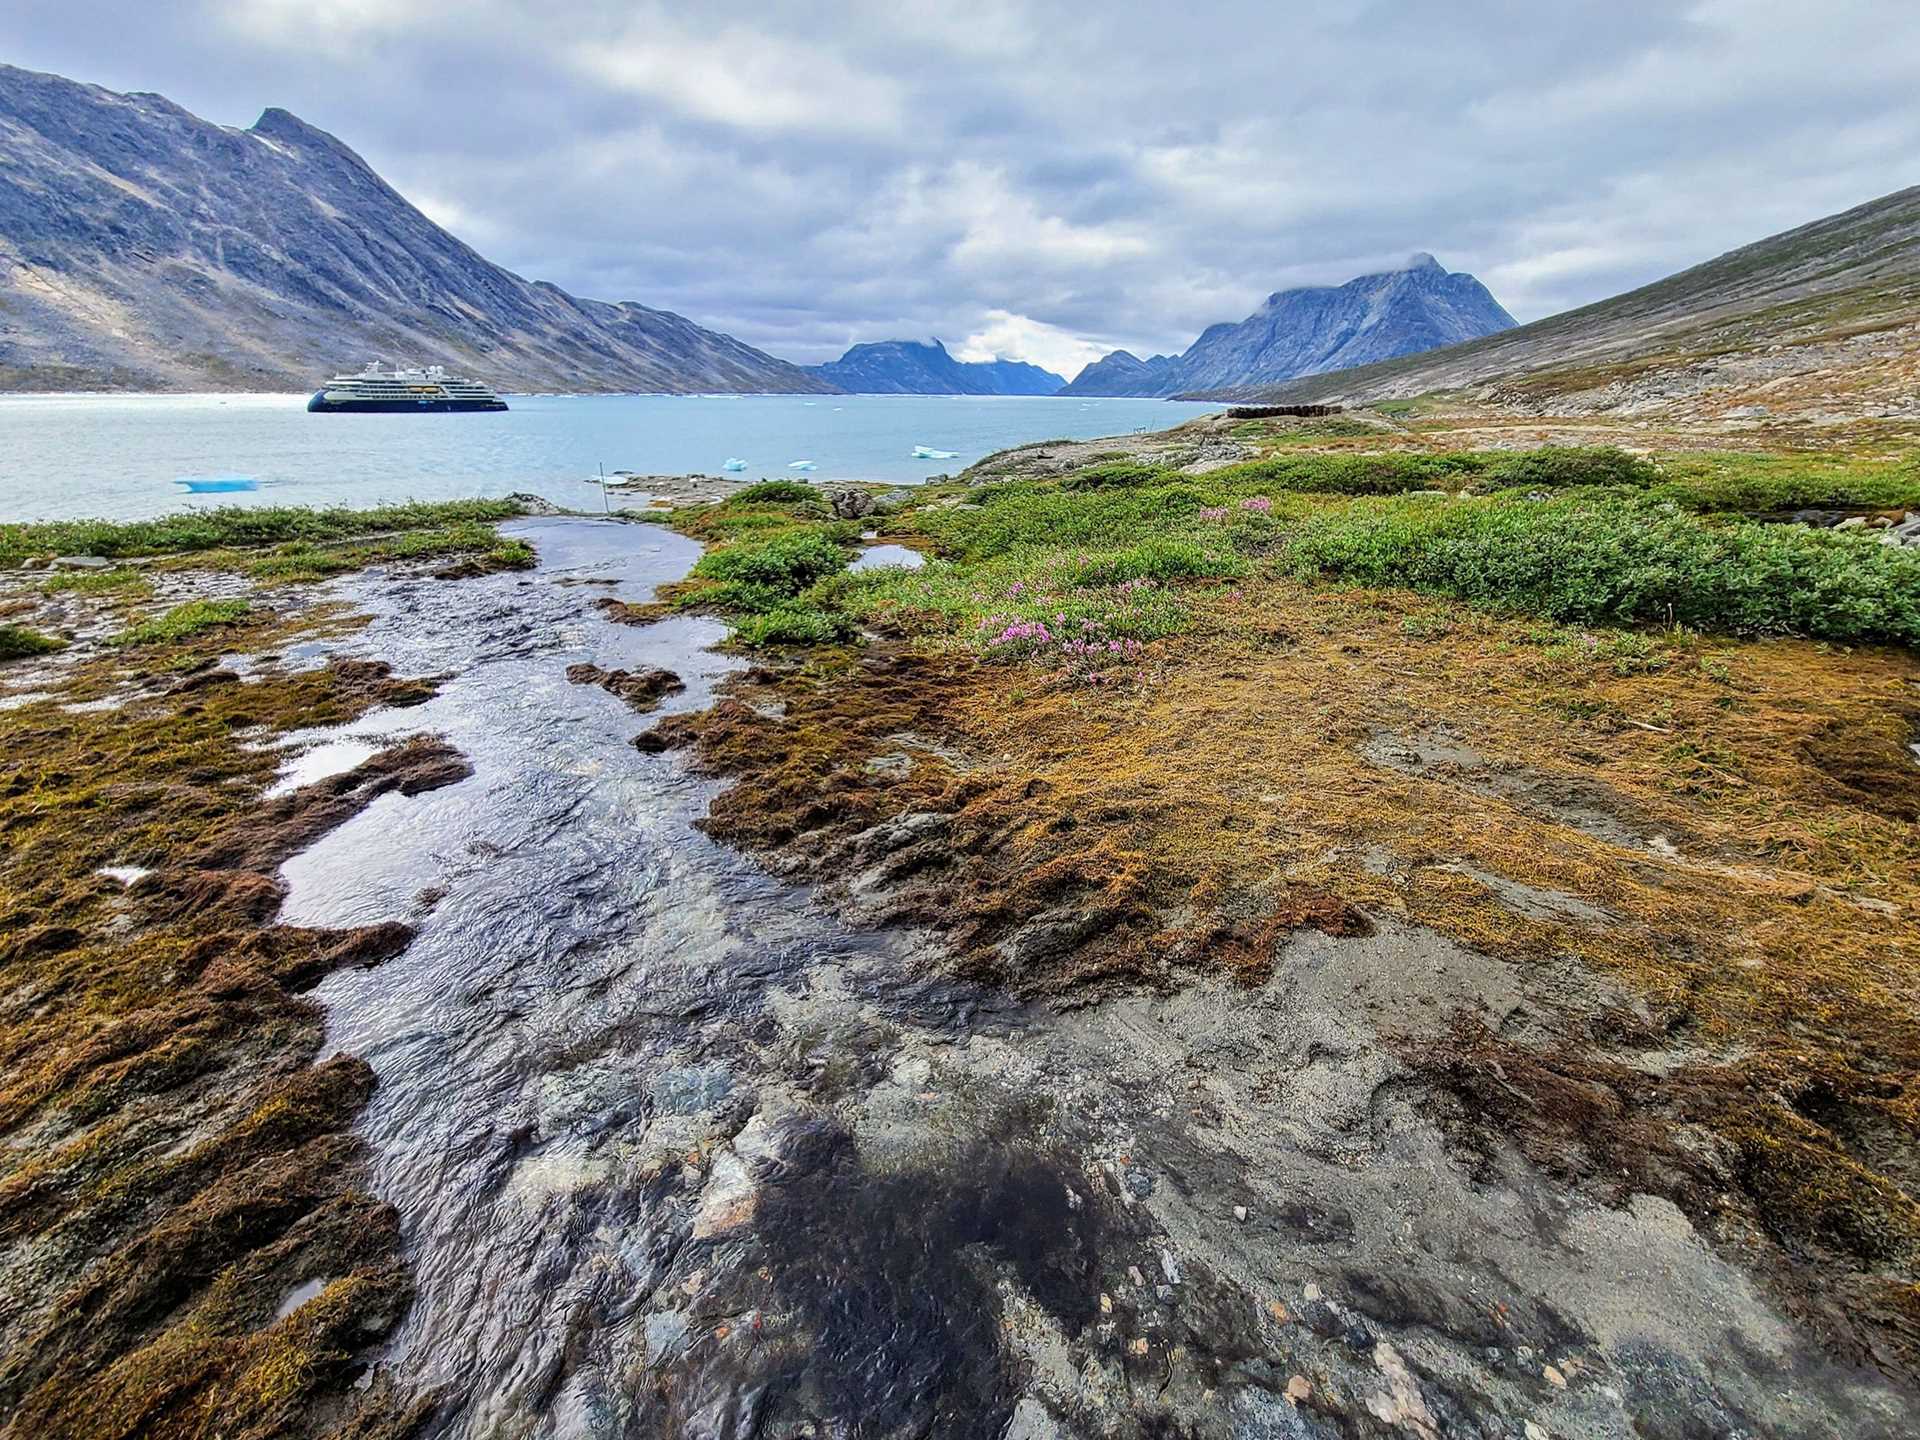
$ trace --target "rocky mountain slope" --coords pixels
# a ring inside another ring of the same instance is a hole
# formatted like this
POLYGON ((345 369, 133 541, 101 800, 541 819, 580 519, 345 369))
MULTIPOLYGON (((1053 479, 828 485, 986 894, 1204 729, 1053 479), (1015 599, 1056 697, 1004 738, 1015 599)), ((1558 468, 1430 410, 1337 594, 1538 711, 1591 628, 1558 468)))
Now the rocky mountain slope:
POLYGON ((0 389, 296 390, 370 358, 445 363, 515 390, 831 391, 828 381, 677 315, 636 304, 583 300, 494 266, 411 206, 343 143, 282 110, 270 109, 247 131, 207 123, 158 95, 116 93, 50 75, 0 65, 0 389))
POLYGON ((1131 396, 1160 394, 1162 380, 1176 373, 1181 358, 1167 355, 1155 355, 1143 360, 1126 350, 1116 350, 1082 369, 1069 386, 1069 393, 1081 395, 1131 396))
POLYGON ((1245 400, 1370 402, 1457 391, 1462 399, 1537 414, 1659 414, 1698 418, 1839 420, 1890 415, 1920 417, 1920 189, 1916 186, 1757 242, 1632 292, 1453 348, 1269 386, 1189 387, 1245 400))
POLYGON ((884 394, 1049 395, 1059 391, 1067 384, 1065 378, 1030 363, 1001 359, 984 362, 956 361, 937 338, 926 343, 896 340, 854 345, 837 361, 808 368, 811 373, 841 389, 854 393, 884 394))
POLYGON ((1338 287, 1305 287, 1276 292, 1245 321, 1212 325, 1179 357, 1156 356, 1144 363, 1125 351, 1115 352, 1083 371, 1063 394, 1169 396, 1184 392, 1257 385, 1359 365, 1450 345, 1512 328, 1516 322, 1473 275, 1445 270, 1431 255, 1422 253, 1399 270, 1359 277, 1338 287))

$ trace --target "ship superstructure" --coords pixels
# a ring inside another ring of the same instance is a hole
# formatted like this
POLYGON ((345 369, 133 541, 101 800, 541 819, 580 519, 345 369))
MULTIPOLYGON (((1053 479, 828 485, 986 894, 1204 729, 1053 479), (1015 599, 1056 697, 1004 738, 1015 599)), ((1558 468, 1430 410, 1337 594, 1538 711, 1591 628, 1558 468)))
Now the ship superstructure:
POLYGON ((357 373, 336 375, 312 395, 307 408, 312 412, 400 413, 440 413, 460 411, 505 411, 508 407, 485 382, 450 375, 440 366, 385 369, 376 361, 357 373))

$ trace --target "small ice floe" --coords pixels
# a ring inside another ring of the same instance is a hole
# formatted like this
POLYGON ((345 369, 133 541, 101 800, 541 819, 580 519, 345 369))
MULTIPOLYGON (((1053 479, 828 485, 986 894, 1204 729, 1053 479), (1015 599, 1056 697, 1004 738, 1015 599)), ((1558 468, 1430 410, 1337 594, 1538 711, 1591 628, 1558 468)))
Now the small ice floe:
POLYGON ((740 472, 746 470, 748 462, 744 459, 736 457, 730 457, 724 461, 721 468, 727 472, 740 472))
POLYGON ((96 874, 116 881, 126 887, 130 887, 153 873, 152 869, 134 866, 104 866, 97 869, 96 874))
POLYGON ((916 445, 913 449, 911 458, 918 460, 944 460, 957 458, 959 453, 955 451, 937 449, 924 445, 916 445))
POLYGON ((798 471, 812 471, 817 469, 816 463, 809 459, 800 459, 788 463, 787 469, 798 471))
POLYGON ((184 487, 188 493, 197 494, 249 492, 259 489, 259 480, 244 476, 178 476, 175 483, 184 487))

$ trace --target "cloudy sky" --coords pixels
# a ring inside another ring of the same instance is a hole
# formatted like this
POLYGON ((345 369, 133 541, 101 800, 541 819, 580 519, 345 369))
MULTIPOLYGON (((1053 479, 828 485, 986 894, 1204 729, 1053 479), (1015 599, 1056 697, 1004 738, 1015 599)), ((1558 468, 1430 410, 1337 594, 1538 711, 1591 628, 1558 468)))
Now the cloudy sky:
POLYGON ((1277 287, 1340 281, 1422 249, 1479 276, 1522 321, 1600 298, 1775 231, 1920 181, 1920 7, 1912 0, 1385 0, 1095 5, 1034 0, 905 0, 711 4, 544 0, 6 0, 0 7, 0 59, 125 90, 157 90, 207 118, 242 127, 276 104, 341 137, 416 204, 496 261, 590 297, 661 305, 797 361, 829 359, 854 340, 938 335, 973 359, 996 351, 1071 372, 1107 349, 1179 350, 1208 322, 1242 317, 1277 287))

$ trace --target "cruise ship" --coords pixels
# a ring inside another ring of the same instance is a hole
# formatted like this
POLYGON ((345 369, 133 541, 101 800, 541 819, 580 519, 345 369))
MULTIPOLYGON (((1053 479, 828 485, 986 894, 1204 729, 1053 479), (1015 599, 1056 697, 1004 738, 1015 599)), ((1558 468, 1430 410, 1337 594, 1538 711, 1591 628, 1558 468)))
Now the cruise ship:
POLYGON ((383 369, 377 361, 357 373, 336 375, 312 396, 306 409, 311 412, 392 413, 433 413, 467 411, 503 411, 509 408, 486 383, 448 375, 443 367, 383 369))

